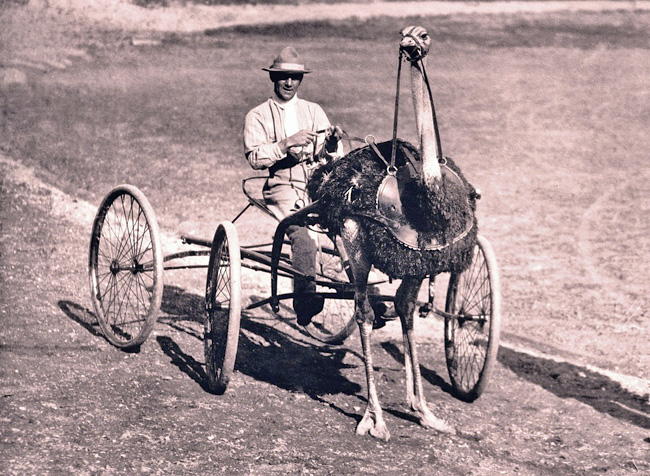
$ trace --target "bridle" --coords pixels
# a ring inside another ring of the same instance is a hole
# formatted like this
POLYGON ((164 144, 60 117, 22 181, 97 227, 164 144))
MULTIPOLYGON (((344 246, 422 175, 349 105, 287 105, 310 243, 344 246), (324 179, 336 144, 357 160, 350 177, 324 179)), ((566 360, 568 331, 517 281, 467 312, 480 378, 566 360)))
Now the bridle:
POLYGON ((402 36, 411 38, 415 44, 415 48, 408 50, 400 47, 398 53, 398 68, 396 85, 392 145, 390 163, 385 159, 376 146, 373 136, 367 136, 365 141, 385 164, 387 168, 387 173, 394 176, 398 170, 395 165, 396 161, 397 139, 398 124, 399 102, 402 64, 403 60, 415 63, 422 73, 424 81, 427 87, 428 94, 432 110, 433 124, 436 138, 437 156, 439 161, 444 162, 438 125, 435 109, 432 91, 428 78, 423 60, 426 51, 426 47, 421 39, 413 33, 415 26, 409 31, 402 36))

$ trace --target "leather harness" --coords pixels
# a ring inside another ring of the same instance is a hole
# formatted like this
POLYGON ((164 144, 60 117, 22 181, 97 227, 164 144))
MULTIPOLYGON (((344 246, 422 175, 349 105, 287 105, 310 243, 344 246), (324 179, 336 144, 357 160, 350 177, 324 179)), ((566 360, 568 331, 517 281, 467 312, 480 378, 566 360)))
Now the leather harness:
MULTIPOLYGON (((463 231, 449 242, 443 243, 434 238, 424 239, 421 233, 412 226, 405 217, 400 196, 404 186, 409 182, 409 171, 401 170, 410 166, 406 165, 399 169, 396 175, 387 174, 382 181, 378 188, 376 198, 376 209, 377 215, 376 220, 385 225, 394 237, 403 244, 410 248, 419 250, 436 251, 441 250, 461 240, 470 232, 474 225, 474 220, 470 217, 463 231)), ((443 162, 441 169, 443 180, 456 182, 462 185, 462 179, 443 162)))
MULTIPOLYGON (((474 227, 474 221, 470 216, 463 232, 444 244, 434 238, 424 239, 421 233, 412 226, 406 218, 403 211, 401 196, 401 192, 413 178, 421 181, 422 169, 421 161, 415 159, 408 149, 401 147, 406 159, 406 164, 398 168, 396 162, 397 137, 401 68, 403 56, 410 61, 415 60, 400 48, 398 62, 397 82, 393 129, 393 136, 390 162, 383 157, 376 145, 372 136, 366 137, 366 142, 386 166, 386 175, 378 187, 376 198, 376 209, 374 214, 358 213, 384 225, 398 241, 410 248, 418 250, 436 251, 441 250, 463 239, 474 227)), ((460 177, 447 164, 442 152, 439 132, 432 92, 423 62, 421 57, 418 62, 426 84, 433 114, 433 125, 436 137, 437 155, 441 167, 442 179, 455 182, 460 185, 464 185, 460 177)), ((413 29, 406 35, 412 37, 418 47, 422 47, 418 38, 413 35, 413 29)), ((475 190, 468 194, 468 199, 479 196, 475 190)))

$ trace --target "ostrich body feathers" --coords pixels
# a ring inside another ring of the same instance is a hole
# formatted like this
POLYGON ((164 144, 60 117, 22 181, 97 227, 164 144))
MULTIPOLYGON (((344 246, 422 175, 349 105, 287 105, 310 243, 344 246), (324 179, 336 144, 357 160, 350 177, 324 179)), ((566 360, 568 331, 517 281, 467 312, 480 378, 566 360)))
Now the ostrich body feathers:
MULTIPOLYGON (((365 231, 366 241, 374 266, 392 278, 423 277, 444 272, 461 272, 470 264, 477 231, 474 200, 470 198, 471 186, 451 159, 447 159, 447 165, 461 180, 456 179, 453 174, 443 174, 442 180, 431 190, 427 188, 412 167, 407 166, 406 150, 419 162, 419 153, 409 142, 399 140, 395 163, 399 170, 399 186, 403 215, 400 221, 416 230, 422 243, 434 241, 448 246, 438 250, 417 249, 400 242, 386 226, 381 223, 381 217, 377 209, 377 191, 386 174, 386 165, 368 146, 357 149, 339 160, 326 164, 315 170, 307 186, 310 199, 319 201, 320 224, 335 234, 339 234, 344 218, 351 217, 358 221, 365 231), (470 221, 474 226, 461 240, 453 241, 466 230, 470 221)), ((376 145, 384 157, 391 157, 392 142, 388 141, 376 145)))

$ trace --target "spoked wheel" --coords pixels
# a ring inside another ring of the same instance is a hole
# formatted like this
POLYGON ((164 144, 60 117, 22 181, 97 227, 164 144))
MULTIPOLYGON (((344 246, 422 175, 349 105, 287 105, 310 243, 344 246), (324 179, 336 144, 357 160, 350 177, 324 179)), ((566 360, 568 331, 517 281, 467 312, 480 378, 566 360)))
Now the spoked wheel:
POLYGON ((235 226, 229 222, 222 222, 215 232, 210 255, 206 287, 206 315, 204 327, 204 347, 208 387, 211 392, 221 394, 225 392, 234 369, 239 337, 241 310, 241 257, 238 237, 235 226))
POLYGON ((99 324, 107 340, 119 348, 132 348, 141 345, 147 338, 153 328, 161 304, 163 289, 163 261, 158 228, 154 213, 144 194, 134 186, 122 185, 112 190, 104 199, 96 215, 91 236, 89 260, 89 276, 92 300, 99 324))
POLYGON ((457 396, 462 400, 470 402, 476 400, 484 390, 496 360, 499 345, 500 325, 500 288, 498 271, 494 254, 491 246, 485 238, 479 235, 475 248, 471 266, 461 274, 452 274, 449 280, 446 304, 445 329, 445 351, 447 366, 452 384, 457 396))
MULTIPOLYGON (((311 322, 306 328, 307 332, 313 337, 321 342, 333 345, 342 344, 347 337, 353 333, 357 326, 354 317, 354 301, 349 298, 326 298, 322 312, 312 318, 311 322)), ((345 269, 337 247, 333 246, 332 242, 323 235, 318 236, 323 245, 319 246, 317 272, 320 276, 337 281, 350 282, 348 274, 345 269)), ((323 292, 332 292, 330 288, 323 286, 316 290, 323 292)))

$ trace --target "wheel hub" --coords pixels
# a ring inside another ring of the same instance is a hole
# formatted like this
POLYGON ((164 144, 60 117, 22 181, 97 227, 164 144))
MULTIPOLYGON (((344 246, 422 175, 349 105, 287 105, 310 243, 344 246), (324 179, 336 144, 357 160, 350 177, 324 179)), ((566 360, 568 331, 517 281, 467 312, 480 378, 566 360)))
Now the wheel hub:
POLYGON ((134 274, 134 275, 143 270, 143 266, 138 262, 137 258, 134 258, 132 261, 130 269, 131 273, 134 274))
POLYGON ((112 260, 109 266, 109 269, 112 274, 115 275, 119 272, 120 268, 119 263, 117 260, 112 260))

